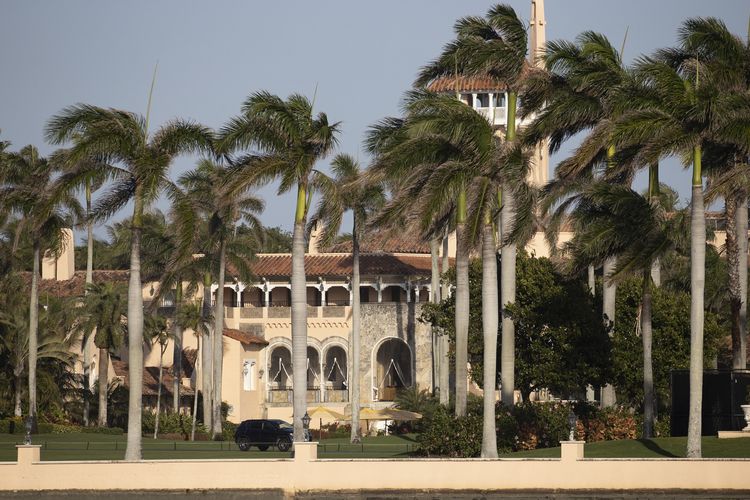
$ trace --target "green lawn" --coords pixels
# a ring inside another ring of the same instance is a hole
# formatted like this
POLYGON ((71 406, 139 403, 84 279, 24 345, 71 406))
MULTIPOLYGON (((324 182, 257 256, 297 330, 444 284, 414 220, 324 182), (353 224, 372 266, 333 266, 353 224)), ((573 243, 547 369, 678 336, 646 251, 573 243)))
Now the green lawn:
MULTIPOLYGON (((684 457, 686 448, 686 437, 675 437, 673 438, 657 438, 650 440, 630 440, 595 442, 586 444, 584 454, 588 458, 647 458, 684 457)), ((720 439, 713 437, 703 437, 702 442, 702 453, 704 458, 750 458, 750 438, 720 439)), ((560 447, 511 453, 502 456, 509 458, 554 458, 560 456, 560 447)))
MULTIPOLYGON (((120 460, 124 458, 125 436, 73 433, 69 434, 42 434, 33 436, 34 443, 43 445, 42 460, 120 460)), ((269 450, 261 453, 256 447, 247 452, 240 452, 234 443, 228 442, 155 440, 143 437, 143 455, 145 459, 237 459, 260 458, 289 458, 292 454, 269 450)), ((372 458, 409 457, 417 446, 415 435, 364 437, 362 445, 351 445, 347 438, 321 439, 318 453, 321 458, 372 458)), ((684 456, 686 438, 658 438, 651 440, 633 440, 590 443, 585 446, 585 456, 589 458, 652 458, 684 456)), ((703 457, 708 458, 750 458, 750 438, 722 439, 707 436, 703 441, 703 457)), ((15 444, 22 442, 22 435, 0 434, 0 461, 16 461, 15 444)), ((560 448, 550 448, 501 455, 505 458, 554 458, 560 456, 560 448)))
MULTIPOLYGON (((125 444, 125 436, 118 436, 82 433, 69 434, 41 434, 33 436, 32 443, 44 445, 41 452, 42 460, 120 460, 124 458, 125 444)), ((143 437, 143 458, 148 459, 210 459, 291 458, 291 452, 280 452, 270 449, 264 452, 254 448, 247 452, 241 452, 233 442, 198 441, 194 442, 154 439, 143 437)), ((348 438, 334 438, 321 440, 318 453, 321 458, 384 458, 401 456, 408 457, 417 446, 413 434, 404 436, 385 436, 364 438, 362 445, 350 445, 348 438)), ((23 435, 0 434, 0 461, 15 461, 16 457, 15 445, 23 441, 23 435)))

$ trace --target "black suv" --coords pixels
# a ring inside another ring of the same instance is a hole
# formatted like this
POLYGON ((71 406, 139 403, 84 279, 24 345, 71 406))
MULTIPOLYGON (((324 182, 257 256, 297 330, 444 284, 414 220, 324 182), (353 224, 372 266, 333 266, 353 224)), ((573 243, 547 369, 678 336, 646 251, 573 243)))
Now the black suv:
POLYGON ((282 420, 244 420, 237 428, 235 434, 235 441, 241 451, 248 451, 251 446, 257 446, 262 452, 272 446, 276 446, 280 452, 285 452, 291 449, 293 437, 293 426, 282 420))

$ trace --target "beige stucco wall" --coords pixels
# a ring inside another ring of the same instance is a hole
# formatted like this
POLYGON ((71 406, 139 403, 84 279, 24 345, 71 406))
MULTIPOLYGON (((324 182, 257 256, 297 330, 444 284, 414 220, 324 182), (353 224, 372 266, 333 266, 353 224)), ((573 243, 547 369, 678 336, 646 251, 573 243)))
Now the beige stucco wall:
POLYGON ((316 443, 299 444, 295 459, 248 460, 172 460, 129 462, 38 462, 38 448, 21 448, 18 462, 0 463, 0 491, 57 490, 107 490, 278 489, 286 492, 324 490, 552 490, 723 490, 750 491, 749 459, 582 459, 583 443, 564 443, 562 459, 316 459, 316 443))

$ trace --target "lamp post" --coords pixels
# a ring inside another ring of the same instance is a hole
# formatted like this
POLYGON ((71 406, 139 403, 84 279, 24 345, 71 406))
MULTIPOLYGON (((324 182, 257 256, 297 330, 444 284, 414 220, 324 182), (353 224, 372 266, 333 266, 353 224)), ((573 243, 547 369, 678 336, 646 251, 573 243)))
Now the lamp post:
POLYGON ((575 435, 577 420, 577 418, 575 414, 572 410, 569 411, 568 418, 568 422, 570 431, 569 432, 569 441, 574 441, 575 439, 575 435))
POLYGON ((31 434, 33 426, 32 417, 30 416, 26 418, 25 425, 25 430, 26 432, 24 440, 24 444, 27 445, 31 445, 32 443, 31 438, 31 434))
POLYGON ((311 441, 310 437, 309 428, 311 420, 311 418, 307 412, 307 410, 305 414, 302 418, 303 427, 306 441, 311 441))

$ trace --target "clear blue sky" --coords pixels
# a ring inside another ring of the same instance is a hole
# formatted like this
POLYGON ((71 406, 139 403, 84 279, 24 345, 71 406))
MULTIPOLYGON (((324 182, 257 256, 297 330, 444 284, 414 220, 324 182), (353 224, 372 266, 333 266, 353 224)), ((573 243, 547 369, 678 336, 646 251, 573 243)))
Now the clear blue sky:
MULTIPOLYGON (((238 111, 243 100, 253 91, 263 89, 284 96, 297 91, 311 96, 318 85, 316 107, 343 124, 340 151, 354 154, 367 161, 359 146, 368 126, 384 116, 397 114, 401 94, 410 87, 419 67, 437 55, 451 37, 454 20, 469 14, 482 15, 493 2, 447 0, 309 1, 259 2, 243 1, 42 1, 0 0, 0 127, 3 139, 12 141, 14 150, 30 143, 38 146, 45 155, 54 149, 44 143, 42 132, 46 120, 67 105, 82 102, 144 113, 152 72, 158 59, 159 65, 151 120, 155 127, 174 117, 190 118, 217 128, 238 111)), ((747 0, 546 0, 547 39, 572 38, 585 29, 604 32, 618 47, 628 25, 630 30, 625 50, 625 60, 674 43, 681 21, 691 16, 714 16, 723 19, 733 32, 746 37, 750 4, 747 0)), ((261 191, 269 203, 263 219, 267 225, 291 228, 293 199, 288 196, 276 197, 272 186, 261 191)), ((684 199, 689 195, 689 176, 675 162, 668 163, 661 179, 677 188, 684 199)), ((511 4, 523 18, 529 18, 530 0, 511 0, 511 4)), ((173 167, 173 177, 192 167, 194 158, 180 158, 173 167)), ((551 169, 561 157, 552 157, 551 169)))

